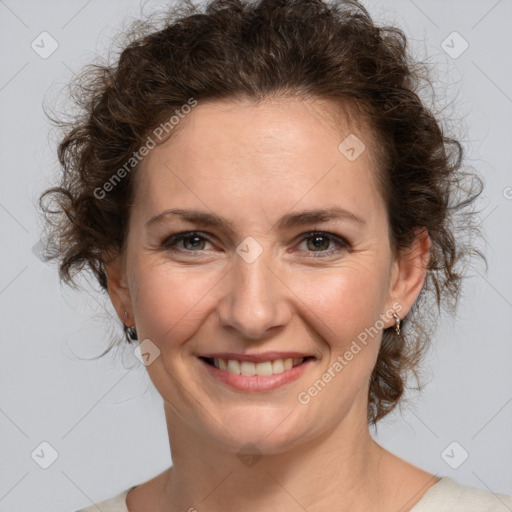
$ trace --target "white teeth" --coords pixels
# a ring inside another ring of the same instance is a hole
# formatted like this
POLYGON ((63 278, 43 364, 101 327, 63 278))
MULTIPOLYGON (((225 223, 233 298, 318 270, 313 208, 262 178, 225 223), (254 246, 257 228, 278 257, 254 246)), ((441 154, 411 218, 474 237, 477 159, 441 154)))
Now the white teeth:
POLYGON ((235 374, 240 374, 240 364, 238 361, 234 360, 229 360, 227 363, 227 371, 232 373, 235 374))
POLYGON ((280 359, 256 363, 246 361, 228 360, 227 361, 219 358, 213 358, 213 365, 221 370, 227 371, 234 374, 249 376, 257 375, 260 376, 268 376, 274 374, 278 374, 300 364, 305 358, 294 358, 280 359))
POLYGON ((256 374, 256 367, 254 363, 246 361, 242 361, 240 365, 240 373, 245 376, 251 376, 256 374))
POLYGON ((265 362, 261 362, 256 364, 255 367, 255 372, 257 375, 264 376, 268 376, 273 374, 273 365, 271 361, 267 361, 265 362))
POLYGON ((284 364, 282 359, 279 359, 272 362, 272 370, 273 374, 275 374, 282 373, 284 370, 284 364))

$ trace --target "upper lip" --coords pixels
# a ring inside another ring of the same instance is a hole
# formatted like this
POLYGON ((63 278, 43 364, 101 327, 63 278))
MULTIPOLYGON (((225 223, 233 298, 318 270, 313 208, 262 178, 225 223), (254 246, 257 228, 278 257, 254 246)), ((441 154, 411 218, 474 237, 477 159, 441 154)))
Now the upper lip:
POLYGON ((270 351, 268 352, 253 354, 245 354, 229 352, 208 353, 202 354, 199 357, 214 359, 232 360, 253 362, 255 363, 268 361, 272 360, 294 358, 299 358, 314 357, 310 354, 298 352, 286 352, 270 351))

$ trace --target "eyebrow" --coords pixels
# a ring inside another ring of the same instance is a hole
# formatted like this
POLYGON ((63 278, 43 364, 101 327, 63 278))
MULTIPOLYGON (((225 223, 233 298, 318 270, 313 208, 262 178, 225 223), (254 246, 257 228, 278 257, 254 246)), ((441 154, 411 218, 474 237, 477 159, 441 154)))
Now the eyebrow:
MULTIPOLYGON (((361 217, 350 211, 340 207, 333 207, 325 209, 314 209, 293 213, 289 213, 280 218, 277 224, 277 230, 284 230, 303 225, 311 224, 333 220, 343 220, 362 225, 366 224, 366 221, 361 217)), ((232 234, 234 232, 233 225, 231 222, 213 213, 190 209, 169 209, 149 219, 146 224, 147 227, 164 222, 168 217, 178 217, 182 220, 210 227, 223 228, 232 234)))

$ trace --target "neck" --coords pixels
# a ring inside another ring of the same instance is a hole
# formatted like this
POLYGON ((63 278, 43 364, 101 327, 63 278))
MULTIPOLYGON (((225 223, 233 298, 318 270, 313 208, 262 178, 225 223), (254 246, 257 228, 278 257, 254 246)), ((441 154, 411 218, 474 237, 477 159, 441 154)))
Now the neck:
POLYGON ((227 509, 248 512, 259 512, 263 510, 295 511, 303 509, 310 511, 331 510, 355 512, 361 510, 377 509, 382 494, 379 464, 384 450, 371 438, 366 420, 366 411, 354 410, 338 425, 281 453, 263 454, 243 459, 236 451, 200 434, 182 422, 166 402, 165 407, 173 465, 167 472, 165 484, 166 510, 207 510, 211 512, 222 512, 227 509))

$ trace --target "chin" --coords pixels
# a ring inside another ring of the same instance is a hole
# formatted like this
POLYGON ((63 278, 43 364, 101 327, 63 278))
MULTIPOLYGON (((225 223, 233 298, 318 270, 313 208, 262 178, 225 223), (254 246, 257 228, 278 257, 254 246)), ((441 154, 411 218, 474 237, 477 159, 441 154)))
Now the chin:
POLYGON ((217 422, 209 425, 215 429, 204 434, 210 436, 224 448, 238 455, 253 452, 257 454, 277 454, 285 452, 307 441, 308 436, 305 430, 307 426, 304 418, 292 412, 292 406, 271 408, 254 406, 234 407, 232 414, 225 414, 221 417, 217 416, 217 422))

